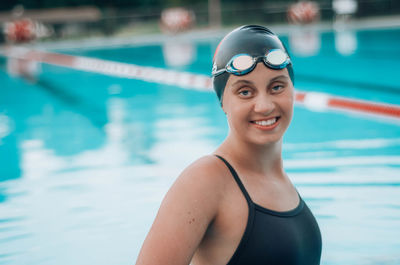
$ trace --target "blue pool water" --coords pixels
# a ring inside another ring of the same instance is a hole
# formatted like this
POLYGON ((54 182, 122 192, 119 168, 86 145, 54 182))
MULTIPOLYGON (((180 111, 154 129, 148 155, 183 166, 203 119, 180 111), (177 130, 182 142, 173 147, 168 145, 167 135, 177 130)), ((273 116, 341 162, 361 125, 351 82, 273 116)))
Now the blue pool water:
MULTIPOLYGON (((213 93, 182 89, 178 87, 120 78, 85 72, 45 64, 40 66, 35 80, 29 81, 6 73, 6 60, 1 58, 0 78, 0 264, 20 265, 25 264, 130 264, 134 262, 164 194, 183 168, 197 158, 213 151, 223 141, 228 129, 225 118, 213 93)), ((400 264, 400 121, 325 109, 314 109, 296 105, 294 119, 284 139, 285 169, 318 220, 323 238, 322 265, 362 264, 400 264)), ((305 52, 293 46, 299 36, 282 36, 292 53, 296 74, 296 90, 320 92, 346 97, 400 105, 400 78, 398 74, 400 29, 373 31, 306 33, 308 41, 305 52)), ((207 40, 88 49, 64 49, 57 52, 202 74, 208 74, 213 51, 218 43, 216 39, 207 40), (182 58, 169 61, 166 52, 173 50, 187 53, 182 58)))

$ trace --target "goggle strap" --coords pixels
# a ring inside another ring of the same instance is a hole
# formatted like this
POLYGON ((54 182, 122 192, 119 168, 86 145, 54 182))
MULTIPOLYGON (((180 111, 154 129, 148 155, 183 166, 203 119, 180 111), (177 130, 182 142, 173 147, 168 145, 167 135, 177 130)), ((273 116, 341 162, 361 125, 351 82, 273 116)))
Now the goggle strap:
POLYGON ((218 70, 212 73, 212 76, 216 77, 217 76, 221 75, 222 74, 226 71, 228 71, 224 68, 219 70, 218 70))

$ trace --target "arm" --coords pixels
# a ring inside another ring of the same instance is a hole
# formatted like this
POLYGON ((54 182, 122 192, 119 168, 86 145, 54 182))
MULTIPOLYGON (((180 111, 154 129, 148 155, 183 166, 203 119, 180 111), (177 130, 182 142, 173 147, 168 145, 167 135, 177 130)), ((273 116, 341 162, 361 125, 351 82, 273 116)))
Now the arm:
POLYGON ((220 191, 215 172, 213 165, 216 158, 204 157, 191 165, 181 174, 166 195, 160 207, 159 211, 151 228, 145 240, 137 260, 136 265, 188 265, 190 262, 209 225, 217 213, 218 208, 220 191))

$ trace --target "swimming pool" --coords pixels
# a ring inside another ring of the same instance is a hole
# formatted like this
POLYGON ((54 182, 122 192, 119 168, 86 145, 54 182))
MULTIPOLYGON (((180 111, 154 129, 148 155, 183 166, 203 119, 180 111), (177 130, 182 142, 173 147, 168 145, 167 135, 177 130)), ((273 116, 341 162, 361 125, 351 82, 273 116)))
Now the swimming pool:
MULTIPOLYGON (((109 76, 46 64, 30 66, 36 74, 30 81, 6 73, 5 68, 12 68, 3 57, 0 75, 0 264, 133 264, 141 245, 166 191, 183 168, 198 157, 212 152, 224 138, 228 129, 224 116, 213 93, 181 88, 177 86, 109 76)), ((322 264, 400 264, 400 120, 300 104, 295 107, 295 116, 284 140, 285 169, 318 220, 323 238, 322 264)), ((311 32, 283 37, 292 53, 296 74, 296 89, 376 102, 400 105, 400 77, 398 73, 400 29, 382 30, 311 32), (304 47, 294 47, 301 39, 305 40, 304 47)), ((199 74, 208 75, 213 51, 218 43, 216 39, 88 49, 58 49, 57 52, 199 74)))

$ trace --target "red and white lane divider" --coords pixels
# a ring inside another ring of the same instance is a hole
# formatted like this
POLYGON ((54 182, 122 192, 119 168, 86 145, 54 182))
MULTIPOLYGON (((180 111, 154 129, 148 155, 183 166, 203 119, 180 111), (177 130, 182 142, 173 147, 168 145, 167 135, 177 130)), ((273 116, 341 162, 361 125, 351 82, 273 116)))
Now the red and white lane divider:
MULTIPOLYGON (((14 47, 7 50, 5 56, 12 58, 32 61, 67 67, 72 69, 103 74, 113 76, 140 80, 150 82, 177 86, 186 89, 191 89, 203 91, 212 91, 212 82, 209 76, 205 75, 174 71, 160 68, 137 66, 137 65, 84 57, 78 56, 73 56, 62 54, 14 47)), ((377 103, 368 101, 351 99, 342 97, 338 97, 323 93, 297 91, 295 101, 312 110, 321 111, 327 109, 334 109, 342 111, 373 115, 394 119, 400 121, 400 105, 377 103)))
POLYGON ((311 110, 322 111, 326 109, 333 109, 341 111, 358 113, 383 117, 400 121, 400 106, 391 104, 383 103, 377 103, 369 101, 352 99, 341 97, 333 96, 328 94, 316 92, 301 92, 297 91, 295 99, 296 102, 303 105, 311 110))
POLYGON ((84 71, 103 74, 113 76, 141 80, 149 82, 172 85, 187 89, 204 90, 208 90, 212 89, 212 84, 210 78, 205 75, 196 74, 181 72, 159 68, 151 67, 146 67, 130 64, 78 56, 74 56, 56 53, 53 53, 23 48, 9 48, 5 54, 7 57, 56 65, 84 71))

